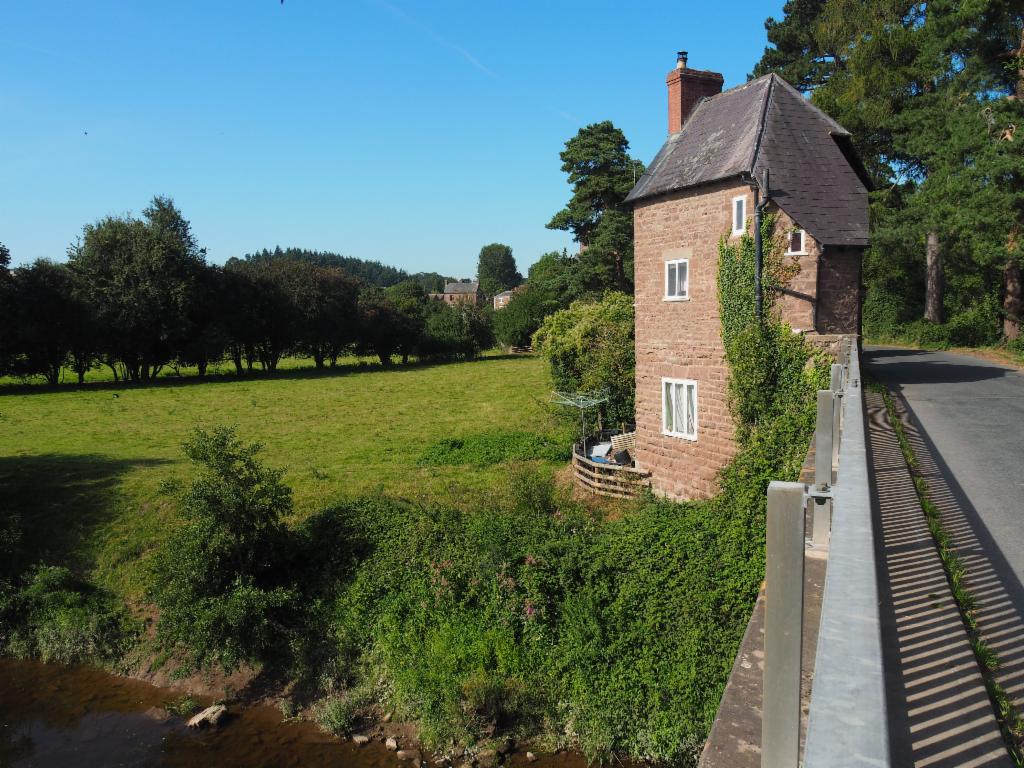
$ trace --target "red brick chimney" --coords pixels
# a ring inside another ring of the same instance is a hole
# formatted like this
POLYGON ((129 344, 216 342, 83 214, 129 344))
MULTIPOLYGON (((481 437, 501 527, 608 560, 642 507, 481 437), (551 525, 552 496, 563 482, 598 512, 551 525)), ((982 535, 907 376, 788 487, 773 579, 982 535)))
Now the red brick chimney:
POLYGON ((670 134, 679 131, 687 118, 700 99, 721 93, 724 79, 720 73, 691 69, 687 68, 687 51, 678 51, 676 67, 667 74, 666 81, 668 88, 668 128, 670 134))

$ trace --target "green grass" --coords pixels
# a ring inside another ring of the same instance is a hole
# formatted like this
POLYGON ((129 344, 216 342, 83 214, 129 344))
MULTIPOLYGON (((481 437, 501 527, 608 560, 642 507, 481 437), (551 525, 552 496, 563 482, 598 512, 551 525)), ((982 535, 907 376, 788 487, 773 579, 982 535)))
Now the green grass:
MULTIPOLYGON (((161 383, 193 379, 198 379, 198 369, 193 366, 180 366, 175 365, 162 368, 156 380, 161 383)), ((44 386, 44 379, 40 376, 26 378, 13 376, 0 376, 0 391, 44 386)), ((348 355, 338 359, 336 370, 357 367, 379 367, 379 359, 375 356, 362 356, 348 355)), ((315 371, 313 363, 310 358, 285 357, 280 360, 277 372, 315 371)), ((88 371, 85 377, 85 385, 106 384, 114 384, 114 376, 110 368, 103 364, 88 371)), ((226 360, 208 365, 207 378, 232 377, 236 376, 233 362, 226 360)), ((61 386, 77 386, 77 375, 72 370, 65 368, 62 372, 61 386)), ((276 374, 265 372, 257 365, 249 375, 258 377, 271 376, 276 374)))
POLYGON ((536 357, 492 357, 469 363, 382 368, 355 365, 324 372, 295 368, 253 378, 166 379, 147 385, 103 384, 51 389, 42 386, 0 389, 0 494, 23 518, 27 549, 33 558, 66 564, 133 600, 143 595, 145 556, 162 540, 175 517, 172 489, 186 485, 192 474, 180 447, 193 426, 234 425, 245 440, 265 443, 264 462, 286 469, 285 481, 294 489, 295 516, 299 520, 344 498, 376 491, 412 498, 445 496, 456 503, 463 493, 494 487, 508 470, 505 466, 423 465, 419 461, 428 447, 445 438, 461 438, 497 429, 513 429, 547 435, 559 433, 545 400, 550 387, 546 365, 536 357))

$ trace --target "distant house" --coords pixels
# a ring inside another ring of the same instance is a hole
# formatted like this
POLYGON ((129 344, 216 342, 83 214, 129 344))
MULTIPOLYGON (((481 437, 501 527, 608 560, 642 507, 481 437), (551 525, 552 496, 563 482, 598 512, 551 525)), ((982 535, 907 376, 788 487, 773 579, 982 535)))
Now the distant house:
POLYGON ((493 298, 493 306, 494 310, 498 310, 508 305, 514 293, 511 289, 497 294, 493 298))
POLYGON ((480 307, 484 302, 485 297, 478 282, 447 282, 443 293, 430 293, 430 298, 452 304, 459 303, 470 303, 480 307))
POLYGON ((652 488, 662 495, 683 499, 714 495, 718 473, 736 451, 727 391, 728 371, 721 334, 717 290, 718 243, 721 238, 736 239, 750 231, 756 204, 765 198, 764 171, 769 169, 767 212, 777 215, 776 232, 785 239, 785 258, 800 269, 775 303, 782 320, 817 344, 828 346, 842 334, 859 334, 861 258, 868 241, 868 179, 854 153, 849 132, 813 105, 785 81, 772 73, 724 92, 720 73, 688 69, 685 53, 680 53, 676 68, 668 74, 669 137, 627 198, 634 211, 635 242, 636 466, 651 473, 652 488))

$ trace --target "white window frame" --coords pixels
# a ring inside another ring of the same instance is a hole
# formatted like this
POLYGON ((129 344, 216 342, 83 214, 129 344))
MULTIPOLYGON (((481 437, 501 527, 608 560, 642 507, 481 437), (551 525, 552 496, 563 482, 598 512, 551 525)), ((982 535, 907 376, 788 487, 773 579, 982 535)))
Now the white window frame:
POLYGON ((746 205, 747 197, 743 195, 732 198, 731 206, 732 236, 741 235, 746 232, 746 228, 747 210, 746 205), (737 224, 737 202, 742 202, 742 216, 737 224))
POLYGON ((665 260, 664 287, 663 301, 688 301, 690 297, 689 294, 689 258, 677 258, 665 260), (674 295, 669 294, 668 290, 669 286, 669 269, 672 264, 676 266, 677 293, 674 295), (679 293, 678 275, 679 273, 678 265, 684 264, 686 273, 683 293, 679 293))
POLYGON ((661 378, 661 395, 662 409, 661 413, 662 429, 662 434, 687 440, 695 443, 698 439, 699 421, 699 389, 697 381, 688 379, 661 378), (692 387, 693 397, 693 411, 692 428, 689 432, 676 430, 676 414, 685 413, 685 410, 680 411, 676 402, 677 394, 681 385, 684 396, 688 389, 692 387), (669 429, 666 423, 666 385, 671 385, 672 401, 673 429, 669 429))
POLYGON ((807 255, 807 240, 806 231, 798 228, 794 228, 787 233, 787 246, 786 255, 797 255, 795 256, 807 255), (797 251, 792 250, 792 236, 798 233, 800 234, 801 242, 801 248, 797 251))

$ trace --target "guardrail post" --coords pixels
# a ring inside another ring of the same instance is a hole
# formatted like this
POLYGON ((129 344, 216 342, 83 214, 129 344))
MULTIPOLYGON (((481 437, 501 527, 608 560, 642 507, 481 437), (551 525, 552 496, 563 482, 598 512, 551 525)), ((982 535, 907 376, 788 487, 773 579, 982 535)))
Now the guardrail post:
MULTIPOLYGON (((820 390, 818 394, 815 436, 815 463, 814 492, 829 493, 832 484, 833 468, 838 462, 838 436, 835 415, 839 411, 837 393, 830 390, 820 390)), ((831 498, 818 497, 809 501, 812 506, 812 540, 815 548, 824 548, 828 546, 831 527, 833 506, 831 498)), ((834 366, 833 377, 837 374, 834 366)))
POLYGON ((817 411, 815 431, 815 485, 817 490, 826 490, 832 485, 833 445, 834 438, 833 431, 833 421, 835 397, 831 390, 819 390, 817 400, 817 411))
POLYGON ((832 461, 833 469, 837 469, 841 437, 842 402, 845 372, 845 366, 834 363, 831 367, 831 390, 834 394, 834 403, 832 421, 832 461))
POLYGON ((796 768, 799 756, 801 666, 805 538, 804 501, 806 489, 803 484, 774 481, 768 487, 766 546, 765 647, 762 711, 762 768, 796 768))

